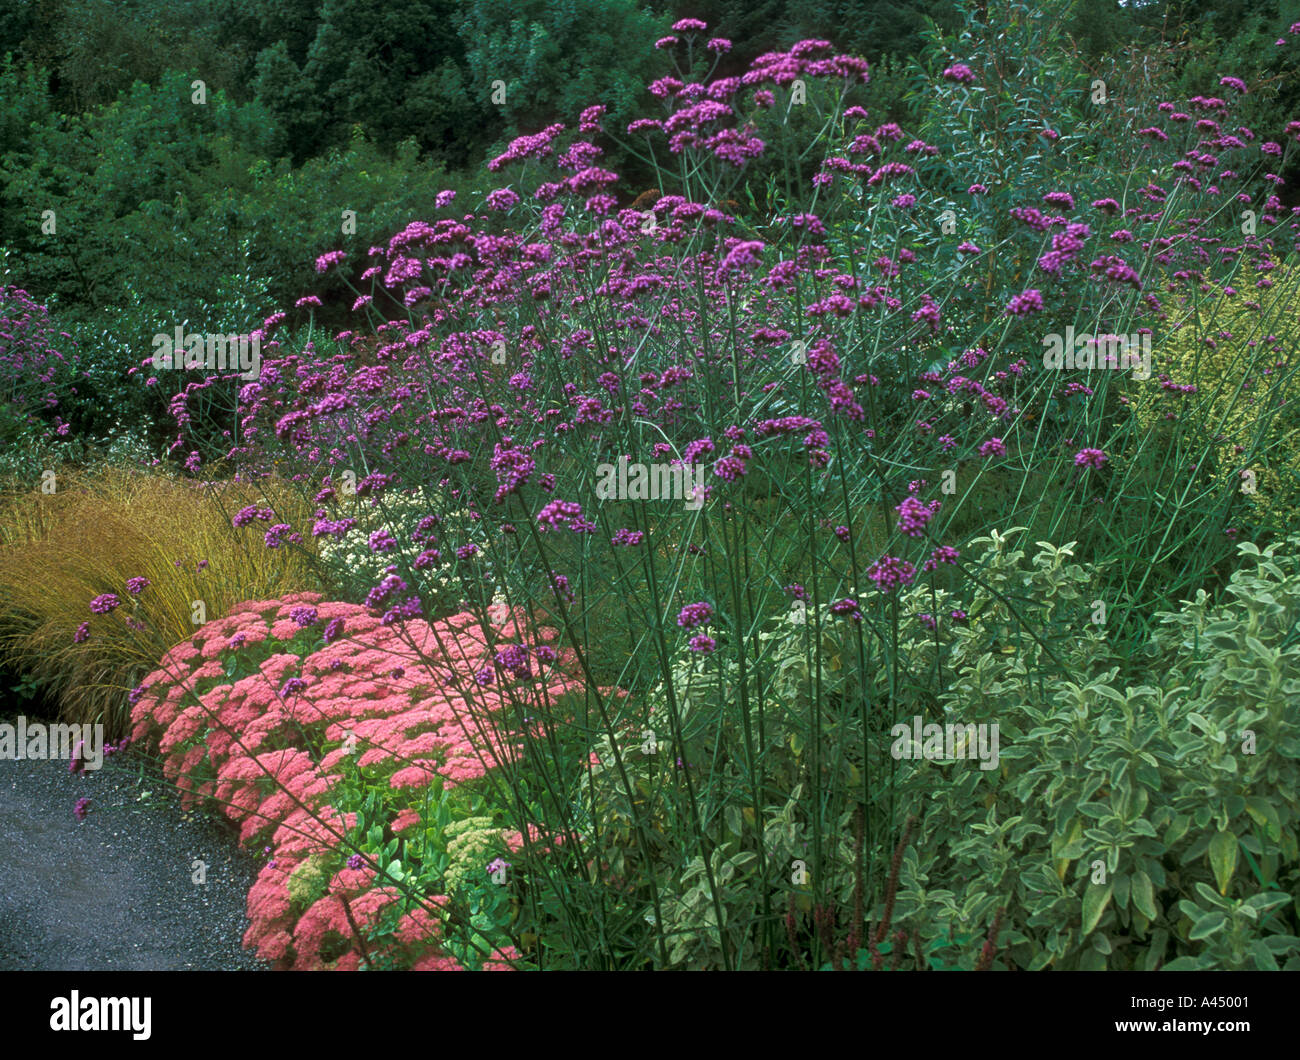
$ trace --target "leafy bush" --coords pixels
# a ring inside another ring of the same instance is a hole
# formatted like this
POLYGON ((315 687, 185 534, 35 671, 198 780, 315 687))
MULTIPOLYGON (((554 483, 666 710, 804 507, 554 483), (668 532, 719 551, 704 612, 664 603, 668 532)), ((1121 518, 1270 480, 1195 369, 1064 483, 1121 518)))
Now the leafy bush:
MULTIPOLYGON (((926 943, 980 930, 1003 907, 1002 963, 1019 968, 1300 968, 1297 846, 1300 656, 1294 633, 1300 614, 1300 535, 1280 547, 1239 546, 1245 564, 1231 577, 1231 602, 1215 607, 1203 590, 1178 611, 1157 615, 1161 627, 1143 651, 1143 684, 1117 686, 1118 666, 1101 633, 1079 621, 1057 647, 1078 677, 1036 680, 1031 647, 1003 655, 987 645, 1007 613, 986 594, 970 605, 970 628, 955 631, 950 684, 939 697, 946 716, 999 725, 1004 767, 992 772, 924 760, 901 770, 899 803, 920 816, 919 837, 905 852, 893 918, 915 928, 926 943)), ((1088 572, 1062 561, 1070 552, 1043 545, 1027 570, 1023 553, 996 536, 983 574, 991 589, 1047 607, 1067 589, 1090 581, 1088 572)))
POLYGON ((69 350, 67 333, 58 333, 45 308, 33 301, 26 291, 7 285, 0 287, 0 455, 0 471, 8 478, 19 474, 25 477, 60 461, 59 449, 71 449, 60 441, 71 432, 72 424, 63 418, 81 380, 78 357, 69 350))

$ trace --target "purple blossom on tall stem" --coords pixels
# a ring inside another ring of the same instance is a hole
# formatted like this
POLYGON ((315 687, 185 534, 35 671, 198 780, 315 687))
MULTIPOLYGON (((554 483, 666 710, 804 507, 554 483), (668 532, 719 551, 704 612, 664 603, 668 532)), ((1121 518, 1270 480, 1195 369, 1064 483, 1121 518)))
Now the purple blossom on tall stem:
POLYGON ((684 606, 679 613, 677 620, 678 626, 690 629, 706 624, 711 620, 713 612, 711 605, 706 602, 696 602, 684 606))
POLYGON ((911 563, 898 557, 884 556, 869 567, 867 573, 882 592, 890 593, 900 586, 910 584, 915 576, 915 568, 911 563))
POLYGON ((1008 304, 1006 310, 1007 315, 1018 316, 1023 316, 1041 312, 1044 307, 1043 299, 1040 291, 1036 289, 1027 289, 1019 294, 1015 295, 1008 304))
POLYGON ((846 616, 859 623, 863 618, 857 601, 849 597, 835 602, 830 605, 831 613, 842 617, 846 616))
POLYGON ((934 514, 930 508, 913 496, 909 496, 899 505, 895 509, 899 514, 898 531, 907 536, 916 537, 924 535, 926 525, 930 522, 934 514))
POLYGON ((106 593, 98 596, 91 600, 89 607, 91 611, 97 614, 107 614, 120 607, 120 599, 114 594, 110 593, 106 593))
POLYGON ((959 550, 951 546, 943 545, 934 549, 923 565, 923 571, 928 572, 935 570, 939 564, 955 565, 960 555, 959 550))

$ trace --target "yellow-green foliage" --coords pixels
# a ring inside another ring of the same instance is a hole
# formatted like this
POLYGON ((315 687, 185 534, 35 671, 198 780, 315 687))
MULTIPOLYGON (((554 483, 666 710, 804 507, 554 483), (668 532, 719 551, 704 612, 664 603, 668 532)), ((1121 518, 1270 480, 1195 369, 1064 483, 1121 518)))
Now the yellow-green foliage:
POLYGON ((471 817, 449 824, 444 832, 449 863, 445 875, 445 883, 448 893, 453 893, 477 880, 481 882, 486 876, 486 867, 505 847, 505 829, 494 827, 491 817, 471 817))
POLYGON ((1280 530, 1296 525, 1300 499, 1300 409, 1296 373, 1300 366, 1300 267, 1281 267, 1265 274, 1274 284, 1266 289, 1256 288, 1257 274, 1245 272, 1227 287, 1212 287, 1171 316, 1172 331, 1155 347, 1152 378, 1138 385, 1135 410, 1139 426, 1162 444, 1181 434, 1181 448, 1189 463, 1204 461, 1215 486, 1240 491, 1251 517, 1265 528, 1280 530), (1196 386, 1196 393, 1181 393, 1164 387, 1163 381, 1196 386))
POLYGON ((287 882, 288 895, 299 910, 306 910, 319 898, 325 894, 331 877, 329 866, 330 859, 329 855, 315 854, 307 857, 291 874, 287 882))
POLYGON ((173 645, 188 639, 196 627, 196 603, 201 601, 208 619, 220 616, 237 603, 316 588, 307 557, 287 547, 265 548, 262 521, 235 531, 230 517, 244 505, 269 501, 280 520, 300 527, 310 515, 293 492, 272 482, 199 484, 139 471, 106 469, 93 473, 60 472, 54 480, 55 492, 12 495, 0 501, 0 658, 44 681, 67 722, 104 722, 108 737, 124 735, 129 727, 127 693, 173 645), (92 614, 88 602, 104 593, 114 593, 123 605, 109 614, 92 614), (145 577, 151 584, 135 597, 126 591, 127 579, 145 577), (90 636, 81 644, 74 643, 74 634, 82 622, 89 622, 90 636))

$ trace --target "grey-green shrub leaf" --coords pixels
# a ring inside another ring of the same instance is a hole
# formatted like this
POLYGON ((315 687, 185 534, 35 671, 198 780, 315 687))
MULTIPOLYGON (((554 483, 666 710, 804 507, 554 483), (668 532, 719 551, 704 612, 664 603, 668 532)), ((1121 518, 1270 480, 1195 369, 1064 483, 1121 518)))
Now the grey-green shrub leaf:
POLYGON ((1238 841, 1233 833, 1220 831, 1210 840, 1208 854, 1212 870, 1221 895, 1226 895, 1228 886, 1236 866, 1238 854, 1238 841))
POLYGON ((1134 906, 1145 916, 1150 920, 1155 920, 1156 913, 1152 883, 1150 879, 1144 871, 1139 870, 1133 875, 1131 893, 1134 906))
POLYGON ((1082 933, 1086 935, 1092 932, 1103 914, 1112 894, 1112 884, 1108 883, 1104 885, 1090 885, 1086 891, 1083 899, 1082 918, 1082 933))
POLYGON ((1198 941, 1209 937, 1224 927, 1227 922, 1227 916, 1221 912, 1212 912, 1205 915, 1193 925, 1188 937, 1192 941, 1198 941))
POLYGON ((1255 821, 1264 827, 1266 836, 1271 840, 1278 841, 1281 836, 1281 823, 1275 807, 1267 800, 1257 796, 1253 796, 1246 799, 1246 810, 1255 821))
POLYGON ((1251 948, 1251 953, 1254 960, 1255 967, 1260 970, 1278 971, 1279 967, 1275 959, 1262 939, 1256 939, 1251 948))

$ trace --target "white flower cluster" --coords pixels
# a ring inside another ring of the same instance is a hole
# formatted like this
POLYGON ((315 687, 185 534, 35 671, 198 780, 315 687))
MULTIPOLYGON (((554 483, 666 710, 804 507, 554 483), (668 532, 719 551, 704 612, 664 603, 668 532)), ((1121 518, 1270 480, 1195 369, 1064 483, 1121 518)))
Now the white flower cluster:
POLYGON ((389 492, 375 501, 367 497, 341 498, 331 514, 334 519, 351 518, 356 522, 342 537, 326 534, 318 538, 319 558, 338 582, 364 593, 381 581, 393 564, 403 576, 423 552, 437 550, 439 557, 417 572, 420 591, 442 602, 462 603, 462 580, 456 569, 467 563, 474 564, 475 579, 483 582, 491 593, 496 577, 491 560, 491 538, 486 520, 472 518, 469 509, 446 510, 445 505, 435 504, 421 491, 407 493, 389 492), (375 551, 371 546, 372 534, 384 532, 396 543, 389 551, 375 551), (417 541, 412 539, 422 519, 437 512, 440 520, 417 541), (457 548, 473 543, 476 551, 467 559, 458 559, 457 548))

